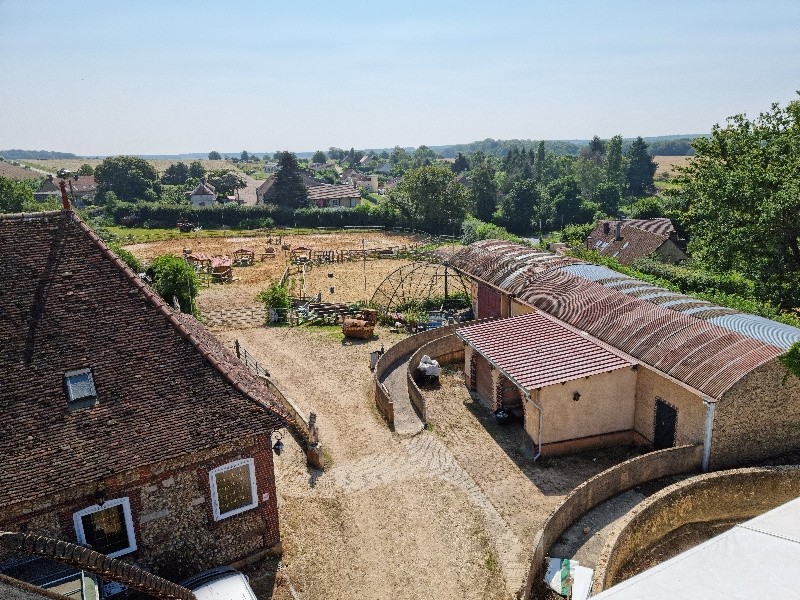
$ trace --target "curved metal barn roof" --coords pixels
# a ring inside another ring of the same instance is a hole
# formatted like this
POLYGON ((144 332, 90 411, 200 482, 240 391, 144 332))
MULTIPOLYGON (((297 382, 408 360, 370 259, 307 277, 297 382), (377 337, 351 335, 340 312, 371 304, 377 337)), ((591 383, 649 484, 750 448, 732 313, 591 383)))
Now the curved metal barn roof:
POLYGON ((484 240, 464 248, 451 257, 450 264, 470 276, 515 295, 518 299, 550 314, 713 397, 718 397, 751 370, 779 355, 800 339, 800 329, 753 315, 739 313, 732 309, 670 291, 627 276, 607 268, 497 240, 484 240))

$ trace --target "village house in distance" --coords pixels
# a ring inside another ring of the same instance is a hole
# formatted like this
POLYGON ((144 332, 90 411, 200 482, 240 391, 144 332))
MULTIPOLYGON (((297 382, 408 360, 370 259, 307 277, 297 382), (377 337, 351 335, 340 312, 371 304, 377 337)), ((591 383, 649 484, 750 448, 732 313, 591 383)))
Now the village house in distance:
POLYGON ((0 375, 5 383, 0 390, 0 530, 30 533, 88 545, 109 557, 122 559, 174 581, 207 568, 233 563, 280 547, 271 435, 291 422, 271 393, 191 316, 175 312, 113 254, 76 213, 65 211, 0 216, 0 337, 7 341, 0 351, 0 375))

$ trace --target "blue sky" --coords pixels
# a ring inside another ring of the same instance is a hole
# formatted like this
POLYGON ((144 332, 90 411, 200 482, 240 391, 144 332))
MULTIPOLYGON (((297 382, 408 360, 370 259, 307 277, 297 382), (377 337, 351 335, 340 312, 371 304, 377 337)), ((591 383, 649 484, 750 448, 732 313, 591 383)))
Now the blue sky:
POLYGON ((399 1, 273 2, 266 0, 0 0, 0 148, 50 149, 93 155, 290 149, 308 151, 332 146, 364 148, 448 144, 491 138, 566 139, 707 132, 730 115, 743 112, 754 117, 773 102, 788 103, 800 88, 800 5, 799 1, 673 0, 669 2, 617 1, 399 1))

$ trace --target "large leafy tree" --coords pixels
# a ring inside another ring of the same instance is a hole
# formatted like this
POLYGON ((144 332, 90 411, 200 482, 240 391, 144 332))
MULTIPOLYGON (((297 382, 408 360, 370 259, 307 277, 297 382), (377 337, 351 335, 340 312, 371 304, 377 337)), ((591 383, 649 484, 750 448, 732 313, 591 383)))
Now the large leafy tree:
POLYGON ((157 200, 158 194, 155 188, 158 180, 158 175, 154 167, 147 161, 141 158, 129 156, 115 156, 104 159, 95 170, 95 179, 98 185, 98 190, 102 195, 111 190, 122 200, 126 201, 145 200, 157 200))
POLYGON ((154 259, 147 271, 153 282, 153 286, 157 293, 167 302, 172 305, 176 298, 182 313, 196 313, 194 301, 199 289, 197 276, 195 270, 183 259, 174 255, 162 255, 154 259))
POLYGON ((503 222, 508 230, 517 234, 525 234, 530 231, 533 218, 539 205, 540 195, 536 185, 532 179, 515 182, 510 191, 501 199, 500 208, 503 222))
POLYGON ((676 197, 685 212, 690 238, 690 254, 703 266, 716 271, 735 270, 756 281, 758 296, 786 308, 800 307, 800 101, 795 100, 783 108, 776 104, 753 121, 740 114, 729 118, 725 126, 714 126, 710 139, 699 138, 693 142, 696 155, 677 180, 681 188, 676 197))
POLYGON ((279 169, 275 176, 275 181, 268 193, 267 197, 269 202, 294 209, 308 206, 308 194, 295 155, 287 151, 283 151, 278 159, 279 169))
POLYGON ((398 186, 390 193, 389 200, 391 206, 395 208, 413 225, 432 233, 446 233, 459 228, 465 215, 468 202, 468 194, 466 188, 457 182, 450 168, 442 165, 432 165, 418 168, 408 172, 398 186))
POLYGON ((222 160, 222 157, 219 152, 215 151, 211 151, 208 155, 208 159, 211 160, 222 160))
POLYGON ((457 174, 466 171, 470 168, 469 164, 465 156, 460 152, 459 152, 451 168, 452 168, 453 172, 457 174))
POLYGON ((320 150, 318 150, 313 154, 312 159, 312 163, 314 163, 323 164, 327 162, 327 158, 324 152, 320 150))
POLYGON ((605 163, 606 178, 607 182, 615 186, 620 190, 624 190, 625 180, 625 167, 623 159, 622 144, 622 136, 616 135, 609 140, 606 146, 605 163))
POLYGON ((654 161, 648 150, 648 146, 641 137, 637 137, 630 147, 627 153, 627 159, 626 176, 628 193, 635 196, 643 195, 654 190, 654 176, 657 169, 657 165, 654 161))
POLYGON ((206 170, 200 161, 196 160, 191 162, 189 166, 188 173, 189 177, 197 179, 203 178, 206 174, 206 170))
POLYGON ((7 213, 13 213, 22 212, 24 205, 33 202, 33 193, 30 187, 21 182, 0 176, 0 212, 7 213))
POLYGON ((226 196, 233 195, 239 189, 246 187, 247 183, 238 173, 228 170, 219 170, 209 173, 208 181, 214 186, 218 196, 226 196))
POLYGON ((179 162, 170 165, 165 171, 161 179, 162 183, 169 185, 181 185, 185 183, 189 176, 189 168, 184 162, 179 162))
POLYGON ((490 221, 496 209, 498 189, 494 177, 494 169, 486 161, 477 166, 472 172, 470 179, 470 184, 472 192, 475 216, 479 219, 486 222, 490 221))

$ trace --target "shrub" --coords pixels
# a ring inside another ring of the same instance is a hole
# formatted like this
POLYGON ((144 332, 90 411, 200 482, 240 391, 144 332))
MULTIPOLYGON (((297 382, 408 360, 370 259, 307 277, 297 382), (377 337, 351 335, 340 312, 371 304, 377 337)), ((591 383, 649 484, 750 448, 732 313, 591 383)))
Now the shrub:
POLYGON ((260 291, 255 299, 263 304, 266 311, 274 310, 279 315, 281 320, 285 319, 288 310, 291 306, 291 301, 288 286, 282 285, 278 282, 274 282, 268 287, 260 291))
POLYGON ((194 270, 184 259, 174 255, 169 254, 157 257, 153 260, 146 273, 153 279, 153 286, 157 293, 170 305, 177 299, 181 312, 193 314, 197 313, 194 300, 198 292, 198 279, 194 270))
POLYGON ((141 261, 130 252, 119 245, 114 243, 109 243, 109 248, 128 266, 137 274, 145 271, 144 267, 141 261))

